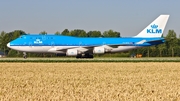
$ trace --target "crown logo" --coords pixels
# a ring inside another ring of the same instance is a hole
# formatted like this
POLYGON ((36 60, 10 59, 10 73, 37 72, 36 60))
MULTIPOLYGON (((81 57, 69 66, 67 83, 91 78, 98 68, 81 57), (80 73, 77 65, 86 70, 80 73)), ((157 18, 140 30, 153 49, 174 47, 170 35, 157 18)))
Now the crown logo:
POLYGON ((158 27, 159 26, 154 24, 152 25, 151 26, 152 29, 157 29, 158 27))
POLYGON ((39 39, 37 39, 33 42, 36 44, 41 44, 43 42, 39 39))

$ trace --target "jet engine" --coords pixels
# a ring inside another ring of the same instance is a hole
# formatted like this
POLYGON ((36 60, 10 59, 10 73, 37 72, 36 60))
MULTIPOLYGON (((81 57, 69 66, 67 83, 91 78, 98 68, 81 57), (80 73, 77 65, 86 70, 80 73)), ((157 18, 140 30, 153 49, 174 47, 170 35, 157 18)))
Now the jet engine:
POLYGON ((67 56, 77 56, 78 55, 78 51, 75 49, 68 49, 66 53, 67 56))
POLYGON ((93 53, 98 54, 104 54, 105 52, 105 48, 103 47, 95 47, 93 51, 93 53))

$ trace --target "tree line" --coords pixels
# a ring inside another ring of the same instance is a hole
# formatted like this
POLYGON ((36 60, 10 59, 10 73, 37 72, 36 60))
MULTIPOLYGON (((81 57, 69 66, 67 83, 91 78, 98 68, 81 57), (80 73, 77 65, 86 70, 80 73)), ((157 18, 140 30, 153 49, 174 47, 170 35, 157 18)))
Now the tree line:
MULTIPOLYGON (((147 47, 131 50, 126 52, 116 53, 110 53, 102 55, 97 55, 95 56, 99 56, 118 57, 128 57, 132 55, 133 54, 142 54, 143 57, 176 57, 180 56, 180 38, 177 38, 177 36, 174 30, 169 30, 167 35, 165 36, 161 36, 165 38, 165 43, 158 45, 147 47)), ((17 38, 22 35, 24 35, 28 34, 21 30, 17 30, 10 32, 6 33, 5 31, 2 31, 0 35, 0 51, 4 52, 6 56, 11 57, 22 57, 22 52, 19 52, 11 49, 7 47, 7 43, 17 38)), ((104 31, 102 34, 101 32, 96 30, 87 32, 83 30, 79 29, 72 30, 70 31, 67 29, 60 33, 59 31, 58 31, 53 34, 58 35, 74 36, 79 37, 121 37, 121 36, 120 32, 117 32, 112 30, 104 31)), ((28 53, 28 56, 31 57, 54 57, 57 55, 55 54, 36 53, 28 53)), ((38 34, 42 35, 46 35, 49 34, 45 31, 43 31, 38 34)))

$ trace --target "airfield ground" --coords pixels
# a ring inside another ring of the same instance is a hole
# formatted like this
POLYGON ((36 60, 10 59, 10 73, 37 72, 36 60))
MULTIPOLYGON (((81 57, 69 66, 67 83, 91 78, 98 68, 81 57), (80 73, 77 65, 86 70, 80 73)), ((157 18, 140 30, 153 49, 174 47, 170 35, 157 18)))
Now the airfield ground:
POLYGON ((180 62, 180 57, 155 57, 151 58, 153 57, 149 58, 129 58, 131 57, 123 58, 116 58, 106 57, 102 58, 96 57, 92 59, 77 59, 74 57, 70 58, 66 57, 54 58, 45 58, 41 57, 43 58, 26 58, 28 59, 20 58, 0 58, 0 62, 43 62, 41 63, 47 62, 45 63, 50 62, 48 63, 55 62, 180 62))
POLYGON ((30 63, 24 63, 0 62, 0 100, 4 101, 5 100, 19 101, 32 100, 40 100, 44 101, 47 100, 68 101, 80 100, 111 101, 115 100, 116 101, 137 101, 141 100, 146 101, 148 100, 153 101, 180 101, 180 63, 176 62, 145 62, 131 63, 133 62, 119 63, 100 62, 92 63, 30 63))

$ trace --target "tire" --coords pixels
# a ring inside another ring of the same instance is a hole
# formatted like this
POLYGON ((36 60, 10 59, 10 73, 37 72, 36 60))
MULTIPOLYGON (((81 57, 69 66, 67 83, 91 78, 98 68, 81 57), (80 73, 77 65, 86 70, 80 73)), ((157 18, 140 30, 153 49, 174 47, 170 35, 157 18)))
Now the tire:
POLYGON ((82 57, 81 53, 80 55, 77 55, 76 57, 77 59, 82 58, 82 57))

